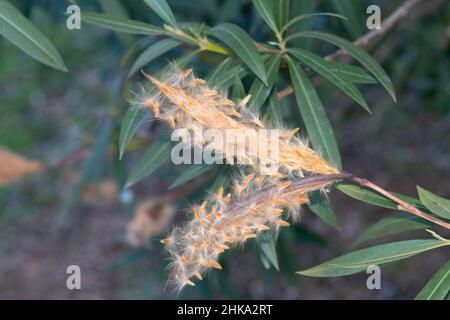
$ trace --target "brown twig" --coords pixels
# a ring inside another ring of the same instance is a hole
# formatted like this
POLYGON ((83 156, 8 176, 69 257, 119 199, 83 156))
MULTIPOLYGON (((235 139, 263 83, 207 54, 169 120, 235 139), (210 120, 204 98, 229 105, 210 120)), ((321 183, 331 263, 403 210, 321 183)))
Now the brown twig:
MULTIPOLYGON (((389 17, 382 21, 380 29, 375 29, 365 34, 353 42, 353 44, 359 47, 364 47, 368 45, 389 31, 401 22, 408 14, 413 7, 423 0, 407 0, 394 11, 389 17)), ((326 61, 336 61, 339 57, 347 54, 348 53, 342 50, 335 51, 336 52, 325 57, 326 61)))
POLYGON ((82 148, 77 150, 70 154, 64 158, 50 165, 49 164, 49 169, 60 169, 78 162, 86 158, 89 154, 89 148, 85 147, 82 148))
POLYGON ((400 210, 405 211, 422 218, 432 222, 445 228, 450 230, 450 224, 426 213, 420 210, 414 206, 401 199, 389 192, 378 186, 372 182, 366 179, 361 178, 351 175, 348 176, 348 181, 353 182, 362 186, 370 189, 375 191, 379 193, 398 204, 397 209, 400 210))
POLYGON ((255 42, 255 45, 259 51, 269 53, 275 54, 279 54, 281 51, 279 49, 269 48, 257 42, 255 42))
MULTIPOLYGON (((349 173, 344 173, 340 174, 318 175, 309 176, 295 181, 282 193, 287 194, 301 190, 312 190, 323 187, 325 185, 341 181, 351 182, 370 189, 382 195, 398 204, 397 209, 399 210, 408 212, 414 215, 434 223, 450 230, 450 224, 426 213, 375 184, 369 180, 357 177, 349 173)), ((241 200, 230 208, 228 214, 232 214, 236 211, 239 211, 240 208, 245 207, 252 203, 258 203, 269 197, 270 194, 274 193, 277 187, 275 185, 264 189, 255 194, 249 196, 241 200)))
MULTIPOLYGON (((398 7, 392 14, 381 23, 381 28, 373 30, 365 34, 353 42, 353 44, 359 47, 363 47, 368 45, 388 31, 392 29, 402 21, 408 14, 413 7, 423 0, 406 0, 403 4, 398 7)), ((348 52, 342 50, 338 50, 331 54, 324 57, 325 60, 330 61, 335 61, 339 58, 348 54, 348 52)), ((292 85, 288 85, 287 87, 281 90, 277 94, 277 99, 281 100, 294 92, 292 85)))

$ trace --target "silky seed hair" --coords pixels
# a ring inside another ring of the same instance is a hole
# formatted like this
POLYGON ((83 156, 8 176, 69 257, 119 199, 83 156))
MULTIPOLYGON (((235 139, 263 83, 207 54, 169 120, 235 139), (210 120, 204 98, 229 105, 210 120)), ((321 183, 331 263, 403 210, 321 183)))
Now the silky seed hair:
MULTIPOLYGON (((277 232, 279 228, 289 226, 286 220, 289 216, 294 220, 298 217, 300 206, 308 202, 307 192, 318 189, 325 191, 334 180, 319 180, 312 184, 299 184, 293 181, 305 173, 336 175, 339 171, 326 161, 297 136, 297 129, 289 130, 281 129, 276 141, 279 145, 279 165, 275 166, 276 171, 268 175, 260 164, 271 164, 275 161, 269 157, 273 153, 244 154, 244 161, 250 165, 234 179, 230 193, 224 194, 223 188, 212 194, 202 203, 193 207, 190 213, 191 217, 183 227, 176 227, 163 242, 171 258, 169 283, 179 290, 186 285, 195 285, 195 279, 201 280, 206 272, 212 268, 222 269, 218 261, 221 253, 233 246, 245 243, 248 239, 255 238, 262 232, 271 230, 277 232)), ((149 75, 145 75, 159 91, 155 95, 144 91, 136 97, 135 104, 152 109, 156 118, 165 119, 173 130, 179 128, 188 130, 190 134, 199 135, 200 130, 199 125, 235 135, 231 141, 239 141, 249 138, 243 134, 265 126, 258 115, 245 108, 250 98, 246 97, 237 104, 207 85, 205 81, 194 76, 191 68, 159 80, 149 75)), ((225 158, 230 157, 228 145, 213 145, 225 158)), ((206 142, 198 136, 199 147, 205 147, 206 142)), ((272 142, 267 142, 263 145, 270 147, 272 142)))
POLYGON ((212 269, 222 269, 219 260, 220 255, 225 251, 235 246, 244 244, 248 239, 257 238, 261 232, 277 232, 279 228, 290 226, 284 209, 295 209, 308 202, 307 193, 314 190, 324 190, 333 182, 335 178, 322 179, 318 178, 306 184, 291 181, 260 189, 258 192, 244 196, 239 195, 239 201, 235 201, 235 194, 225 194, 223 188, 212 194, 203 202, 193 207, 190 218, 184 227, 175 227, 166 239, 161 240, 169 253, 171 261, 169 283, 180 291, 186 285, 194 286, 196 280, 202 280, 205 273, 212 269))
MULTIPOLYGON (((198 135, 200 131, 199 124, 208 129, 214 129, 231 136, 231 145, 216 143, 212 142, 214 148, 220 152, 225 158, 234 156, 243 157, 242 162, 250 165, 264 174, 266 167, 277 168, 278 174, 299 177, 303 176, 305 172, 324 174, 335 174, 339 172, 337 168, 325 160, 296 135, 298 129, 289 130, 279 129, 277 140, 279 164, 270 156, 275 153, 270 150, 266 152, 254 152, 250 150, 238 155, 230 154, 230 150, 236 147, 233 143, 247 139, 256 139, 252 134, 259 128, 265 128, 265 125, 258 115, 245 107, 251 97, 248 96, 238 103, 232 101, 216 90, 209 87, 205 81, 196 77, 190 68, 186 70, 173 74, 161 81, 149 75, 145 75, 155 87, 159 90, 157 94, 153 94, 143 91, 137 97, 133 104, 149 107, 154 112, 155 118, 165 119, 173 129, 179 128, 188 130, 192 135, 198 135)), ((274 144, 272 136, 268 140, 260 144, 270 149, 274 144)), ((198 147, 203 147, 208 144, 200 136, 196 141, 202 145, 198 147)))

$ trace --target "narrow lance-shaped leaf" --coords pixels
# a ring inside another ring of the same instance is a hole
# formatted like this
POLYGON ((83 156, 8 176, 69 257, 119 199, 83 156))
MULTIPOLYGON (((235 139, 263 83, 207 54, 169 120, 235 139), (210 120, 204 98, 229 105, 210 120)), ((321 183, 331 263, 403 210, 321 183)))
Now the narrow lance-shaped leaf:
POLYGON ((243 99, 246 95, 245 89, 243 84, 241 80, 237 75, 234 80, 232 91, 232 96, 233 100, 237 101, 243 99))
POLYGON ((127 111, 122 121, 121 129, 120 133, 119 142, 119 159, 122 158, 126 148, 136 132, 138 128, 143 121, 148 110, 147 108, 143 108, 139 106, 131 106, 127 111))
POLYGON ((349 1, 335 0, 331 0, 332 5, 336 11, 349 18, 348 22, 345 26, 350 34, 351 34, 353 38, 357 38, 359 36, 364 33, 365 24, 364 26, 361 16, 362 18, 365 12, 364 11, 364 7, 362 2, 349 1))
POLYGON ((341 77, 337 74, 330 71, 330 65, 324 59, 317 55, 311 52, 305 50, 299 49, 289 49, 288 52, 305 64, 312 68, 315 71, 334 84, 347 94, 369 112, 371 112, 364 98, 356 86, 346 79, 341 77))
POLYGON ((349 275, 364 271, 371 265, 380 265, 408 258, 427 251, 441 247, 450 245, 450 242, 434 239, 423 239, 419 240, 411 240, 389 243, 358 250, 330 260, 312 268, 298 272, 299 274, 316 277, 333 277, 349 275))
POLYGON ((287 37, 287 41, 300 37, 308 37, 320 39, 331 43, 339 47, 347 52, 367 68, 375 77, 385 88, 392 97, 395 102, 396 100, 395 91, 393 87, 392 83, 387 74, 379 64, 369 55, 363 50, 353 44, 349 41, 340 37, 330 34, 322 32, 314 31, 305 31, 303 32, 299 32, 287 37))
POLYGON ((303 20, 308 18, 312 18, 316 16, 328 16, 335 17, 346 20, 348 19, 344 16, 338 14, 332 13, 324 12, 322 13, 311 13, 301 14, 296 16, 287 22, 282 29, 281 32, 283 32, 293 25, 303 20))
POLYGON ((284 102, 277 99, 276 93, 273 93, 269 99, 268 108, 267 112, 265 116, 270 119, 270 121, 275 128, 276 128, 283 123, 283 116, 282 112, 283 104, 284 102))
POLYGON ((260 79, 255 79, 251 86, 248 93, 252 96, 249 104, 249 109, 256 111, 262 106, 269 95, 277 79, 281 60, 281 55, 277 55, 270 58, 265 64, 267 70, 268 78, 268 83, 267 87, 260 79))
POLYGON ((342 168, 341 160, 335 137, 330 123, 320 100, 312 84, 303 71, 289 58, 287 58, 291 79, 294 87, 296 99, 300 112, 305 124, 309 137, 314 148, 320 152, 324 157, 326 159, 331 162, 339 168, 342 168))
POLYGON ((212 70, 208 75, 205 80, 209 83, 211 83, 226 70, 228 69, 233 61, 233 58, 229 57, 228 57, 215 67, 212 70))
POLYGON ((244 77, 247 73, 247 71, 242 65, 238 65, 224 71, 223 73, 218 75, 213 80, 209 82, 209 85, 217 88, 222 90, 226 90, 228 87, 232 85, 236 77, 240 78, 244 77))
POLYGON ((418 186, 417 187, 418 192, 421 201, 430 211, 439 216, 450 220, 450 200, 443 198, 432 193, 418 186))
POLYGON ((373 84, 378 82, 372 76, 363 69, 357 66, 345 64, 337 63, 329 63, 329 70, 334 73, 335 73, 344 78, 354 83, 367 84, 373 84))
POLYGON ((128 179, 125 188, 131 187, 131 186, 140 181, 155 171, 165 162, 170 159, 172 143, 165 141, 162 139, 154 142, 140 160, 136 166, 133 170, 128 179))
POLYGON ((444 300, 450 292, 450 261, 448 261, 427 283, 423 289, 418 294, 415 299, 418 300, 444 300))
POLYGON ((335 229, 340 230, 339 224, 338 224, 336 216, 329 202, 325 197, 325 196, 320 193, 321 192, 317 190, 312 192, 308 193, 308 197, 310 202, 308 206, 319 218, 329 225, 335 229))
POLYGON ((287 22, 289 18, 289 16, 290 0, 277 0, 273 1, 273 9, 275 21, 278 29, 280 31, 287 22))
MULTIPOLYGON (((349 196, 355 199, 379 206, 392 209, 398 209, 398 205, 397 203, 370 189, 357 185, 350 184, 346 183, 339 183, 335 185, 337 189, 349 196)), ((395 193, 396 192, 390 192, 390 193, 403 200, 415 206, 423 211, 428 211, 426 207, 422 205, 420 201, 414 198, 395 193)))
POLYGON ((279 270, 279 266, 276 249, 276 240, 275 235, 269 232, 263 232, 258 238, 258 239, 257 243, 261 251, 262 259, 264 263, 264 259, 267 259, 270 264, 275 267, 276 270, 279 270))
POLYGON ((158 57, 172 49, 180 45, 182 42, 177 40, 171 39, 164 39, 157 42, 142 52, 137 59, 131 68, 130 73, 129 71, 128 77, 130 77, 138 70, 158 57))
POLYGON ((258 51, 252 38, 241 28, 236 25, 228 23, 223 23, 210 30, 210 33, 222 41, 230 47, 255 74, 259 78, 267 85, 267 77, 262 58, 258 51))
POLYGON ((273 14, 273 10, 271 1, 263 0, 253 0, 253 3, 260 14, 271 29, 276 33, 279 31, 274 18, 273 14))
POLYGON ((433 225, 431 222, 425 220, 407 213, 398 213, 389 217, 382 219, 378 221, 372 225, 360 236, 356 242, 358 244, 367 241, 401 233, 403 232, 422 229, 425 229, 433 225))
POLYGON ((140 21, 130 20, 125 19, 100 13, 81 13, 81 21, 107 29, 119 32, 141 35, 160 35, 166 32, 162 29, 157 27, 140 21))
POLYGON ((190 165, 187 169, 182 172, 169 188, 169 190, 190 181, 195 178, 196 178, 205 173, 216 167, 217 166, 213 165, 198 164, 196 165, 190 165))
POLYGON ((33 58, 49 66, 62 71, 68 71, 58 51, 45 35, 40 32, 35 26, 12 5, 7 0, 2 0, 0 3, 0 34, 7 39, 24 52, 33 58))
MULTIPOLYGON (((129 15, 126 9, 120 0, 99 0, 100 5, 103 12, 109 15, 118 17, 124 19, 129 19, 129 15)), ((132 49, 132 44, 130 47, 131 39, 131 38, 129 34, 122 34, 122 33, 117 36, 119 37, 124 44, 126 48, 127 47, 128 47, 127 51, 132 49)))
POLYGON ((99 0, 102 9, 105 13, 127 19, 129 16, 127 11, 120 0, 99 0))
POLYGON ((170 7, 167 3, 166 0, 144 0, 144 1, 158 16, 172 27, 176 27, 176 20, 170 7))
MULTIPOLYGON (((307 14, 312 14, 316 12, 316 8, 318 5, 318 3, 314 1, 293 1, 291 5, 291 15, 295 16, 307 14)), ((312 29, 312 19, 302 19, 295 23, 292 27, 292 31, 295 32, 310 30, 312 29)), ((295 47, 298 47, 307 49, 311 48, 311 42, 312 42, 310 38, 295 38, 292 43, 295 47)))

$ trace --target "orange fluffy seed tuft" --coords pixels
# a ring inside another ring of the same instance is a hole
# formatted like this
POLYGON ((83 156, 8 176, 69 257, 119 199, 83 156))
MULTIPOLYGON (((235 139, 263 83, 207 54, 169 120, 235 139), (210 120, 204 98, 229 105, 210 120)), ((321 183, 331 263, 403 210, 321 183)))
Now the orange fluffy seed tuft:
POLYGON ((185 77, 192 73, 193 69, 192 68, 188 68, 190 69, 187 69, 180 73, 180 77, 185 77))
POLYGON ((274 223, 277 223, 275 224, 281 227, 287 227, 291 225, 286 221, 279 219, 281 220, 278 220, 274 223))
POLYGON ((209 261, 209 265, 217 269, 221 270, 222 268, 222 267, 216 260, 212 259, 209 261))
POLYGON ((188 279, 185 279, 183 282, 184 286, 185 285, 195 286, 195 283, 188 279))

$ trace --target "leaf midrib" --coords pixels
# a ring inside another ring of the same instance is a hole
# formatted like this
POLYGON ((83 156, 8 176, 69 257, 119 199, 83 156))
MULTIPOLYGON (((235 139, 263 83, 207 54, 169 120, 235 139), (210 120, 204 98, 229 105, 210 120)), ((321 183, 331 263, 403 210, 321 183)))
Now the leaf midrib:
MULTIPOLYGON (((309 94, 305 88, 304 84, 303 83, 302 77, 298 71, 295 65, 292 61, 291 63, 293 68, 295 73, 296 73, 299 80, 299 83, 302 88, 302 91, 305 92, 305 97, 307 101, 309 108, 311 111, 311 113, 313 113, 312 109, 313 110, 309 94)), ((318 121, 316 117, 312 116, 313 120, 316 124, 319 133, 323 141, 326 141, 325 137, 326 137, 325 133, 324 133, 319 121, 318 121)), ((327 143, 323 144, 328 154, 331 158, 332 154, 332 153, 327 143)))
MULTIPOLYGON (((378 258, 370 260, 371 259, 364 261, 366 262, 361 262, 358 264, 353 264, 350 266, 345 264, 333 263, 328 264, 331 266, 335 266, 348 269, 365 267, 366 264, 384 260, 388 260, 385 262, 388 262, 398 260, 404 257, 408 257, 424 251, 423 248, 426 248, 430 250, 436 248, 437 248, 448 245, 450 244, 442 243, 431 244, 427 243, 429 244, 424 244, 421 246, 416 247, 416 249, 417 250, 406 253, 401 253, 397 255, 386 256, 381 258, 378 258), (395 259, 396 260, 391 260, 391 259, 395 259)), ((406 250, 408 249, 403 249, 406 250)))
POLYGON ((26 33, 21 30, 20 27, 17 26, 6 17, 4 15, 0 14, 0 18, 2 18, 19 32, 22 34, 29 40, 38 47, 41 51, 45 53, 56 66, 59 66, 59 61, 53 60, 55 59, 51 56, 53 55, 44 49, 46 48, 41 47, 39 44, 39 42, 37 42, 26 33))
MULTIPOLYGON (((249 50, 245 44, 240 40, 240 38, 235 36, 234 33, 230 32, 230 31, 223 27, 220 27, 216 30, 220 30, 228 34, 239 43, 244 50, 248 55, 255 65, 255 67, 259 70, 258 73, 260 73, 264 74, 263 70, 261 70, 260 66, 261 62, 256 61, 253 55, 249 50)), ((265 82, 262 78, 261 80, 264 82, 265 82)), ((258 77, 260 76, 262 75, 258 75, 258 77)))

